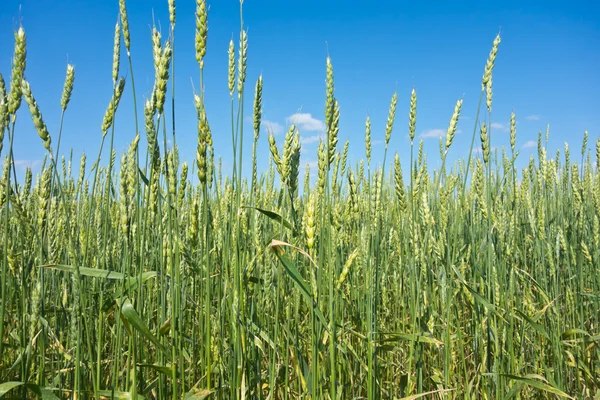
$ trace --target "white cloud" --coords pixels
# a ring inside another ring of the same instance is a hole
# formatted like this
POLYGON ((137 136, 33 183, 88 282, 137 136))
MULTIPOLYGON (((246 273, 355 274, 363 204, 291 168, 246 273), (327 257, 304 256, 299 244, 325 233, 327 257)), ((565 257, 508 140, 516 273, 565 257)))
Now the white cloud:
POLYGON ((318 167, 318 161, 316 160, 307 160, 304 164, 305 168, 307 166, 312 170, 313 170, 318 167))
POLYGON ((536 121, 540 120, 541 117, 538 115, 528 115, 530 116, 526 116, 525 119, 528 120, 532 121, 536 121))
POLYGON ((260 125, 268 130, 267 131, 275 135, 281 134, 284 130, 284 127, 280 124, 276 122, 267 120, 263 120, 260 125))
POLYGON ((532 148, 537 147, 537 142, 533 140, 529 140, 531 141, 527 141, 522 147, 523 148, 532 148))
POLYGON ((41 165, 42 160, 20 160, 16 159, 18 160, 14 160, 14 166, 18 168, 24 170, 28 167, 32 169, 32 170, 41 165))
POLYGON ((421 138, 438 138, 446 135, 447 131, 444 129, 428 129, 430 130, 423 131, 420 135, 421 138))
MULTIPOLYGON (((473 151, 474 153, 479 154, 483 154, 483 150, 481 146, 478 146, 473 149, 473 151)), ((496 151, 497 149, 497 147, 493 147, 492 146, 491 151, 496 151)))
MULTIPOLYGON (((423 131, 423 132, 418 136, 425 139, 430 138, 436 138, 445 137, 447 133, 447 129, 444 129, 439 128, 435 129, 431 129, 423 131)), ((461 129, 457 129, 455 133, 455 134, 459 134, 463 133, 461 129)))
POLYGON ((310 171, 310 176, 313 177, 317 175, 318 169, 318 161, 316 160, 307 160, 307 161, 303 163, 303 168, 301 168, 303 175, 306 170, 307 165, 308 166, 310 171))
POLYGON ((373 142, 372 140, 372 144, 373 146, 377 146, 385 143, 384 142, 383 140, 374 140, 373 142))
POLYGON ((491 124, 491 128, 494 129, 504 131, 509 131, 509 127, 507 125, 500 123, 494 122, 491 124))
POLYGON ((294 124, 302 131, 316 131, 325 132, 325 123, 322 121, 315 118, 309 113, 296 113, 287 117, 286 120, 287 123, 294 124))
POLYGON ((316 134, 318 135, 314 135, 306 137, 301 137, 301 144, 306 145, 319 142, 319 140, 323 139, 324 140, 325 139, 325 135, 321 134, 316 134))

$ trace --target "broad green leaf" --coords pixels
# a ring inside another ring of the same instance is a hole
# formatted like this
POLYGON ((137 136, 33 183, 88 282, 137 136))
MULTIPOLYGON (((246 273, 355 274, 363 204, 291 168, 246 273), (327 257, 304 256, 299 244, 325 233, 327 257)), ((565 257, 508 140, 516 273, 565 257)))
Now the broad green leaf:
POLYGON ((304 250, 298 247, 283 241, 275 239, 272 239, 270 243, 269 247, 274 248, 287 247, 291 248, 295 250, 305 257, 312 263, 314 267, 318 269, 318 265, 316 263, 308 253, 304 250))
POLYGON ((542 326, 535 322, 528 316, 521 311, 517 309, 514 310, 531 325, 539 334, 543 336, 547 339, 549 340, 550 338, 548 334, 544 328, 542 326))
POLYGON ((589 293, 581 292, 583 293, 579 293, 578 292, 579 296, 585 297, 589 297, 597 299, 600 299, 600 294, 589 293))
POLYGON ((250 206, 241 206, 244 208, 249 208, 258 211, 264 215, 271 219, 277 223, 280 223, 284 226, 289 229, 293 232, 294 236, 298 236, 298 231, 294 228, 293 224, 275 212, 256 207, 250 206))
POLYGON ((441 341, 429 336, 417 334, 409 334, 393 333, 385 335, 389 336, 379 341, 383 343, 389 342, 404 341, 408 341, 422 343, 426 343, 438 345, 442 345, 445 344, 441 341))
MULTIPOLYGON (((134 397, 128 392, 121 392, 117 391, 113 392, 109 390, 101 390, 96 392, 100 395, 101 399, 111 399, 126 400, 130 400, 134 397)), ((137 399, 145 399, 142 395, 138 393, 137 395, 137 399)))
POLYGON ((457 268, 453 264, 452 268, 455 273, 459 279, 460 283, 464 285, 469 292, 471 292, 474 298, 486 308, 487 310, 503 320, 503 321, 507 322, 502 316, 502 315, 498 313, 496 307, 488 301, 476 291, 470 287, 461 275, 457 268))
POLYGON ((24 382, 6 382, 1 384, 0 385, 0 397, 4 396, 6 393, 14 388, 19 386, 24 385, 24 382))
POLYGON ((170 331, 171 327, 171 318, 169 317, 161 326, 159 329, 159 336, 162 336, 166 334, 170 331))
POLYGON ((37 385, 14 381, 8 381, 10 382, 0 383, 0 398, 13 389, 20 386, 23 386, 32 391, 41 398, 42 394, 40 387, 37 385))
POLYGON ((531 274, 526 271, 522 269, 516 268, 515 271, 520 274, 525 276, 533 283, 539 294, 543 297, 544 301, 547 305, 533 320, 536 320, 544 314, 548 306, 552 303, 549 298, 545 291, 540 284, 535 280, 531 274))
MULTIPOLYGON (((152 364, 148 364, 138 363, 137 366, 139 367, 148 368, 172 378, 173 378, 173 369, 169 366, 163 366, 152 364)), ((175 371, 175 376, 178 376, 177 371, 175 371)))
POLYGON ((168 355, 166 349, 162 346, 160 342, 149 330, 144 324, 129 299, 126 299, 123 304, 121 308, 121 313, 126 320, 148 340, 154 344, 160 350, 164 353, 168 355))
POLYGON ((309 304, 312 304, 313 311, 322 324, 325 329, 329 331, 325 318, 312 296, 310 289, 297 268, 295 263, 290 262, 285 255, 276 249, 274 252, 283 265, 286 272, 291 279, 309 304))
POLYGON ((511 388, 509 392, 505 395, 504 400, 509 400, 516 396, 521 390, 523 385, 525 385, 521 382, 515 382, 515 383, 511 388))
POLYGON ((44 400, 60 400, 52 391, 46 388, 42 388, 41 391, 41 399, 44 400))
MULTIPOLYGON (((106 312, 116 304, 120 304, 118 300, 132 291, 136 289, 139 285, 140 277, 138 276, 127 278, 127 282, 124 288, 120 287, 112 296, 108 296, 104 303, 103 307, 103 311, 106 312)), ((147 271, 142 274, 141 279, 142 283, 144 283, 148 280, 157 276, 158 275, 156 271, 147 271)))
POLYGON ((522 383, 553 394, 570 399, 575 399, 559 389, 552 386, 539 380, 531 378, 533 377, 529 375, 521 377, 509 374, 501 374, 501 375, 513 380, 515 380, 522 383))
POLYGON ((398 399, 399 400, 414 400, 425 396, 434 394, 439 393, 445 393, 450 392, 456 390, 454 389, 439 389, 441 390, 437 390, 423 393, 409 396, 398 399))
POLYGON ((247 319, 246 323, 252 328, 250 331, 253 335, 255 335, 259 337, 264 341, 269 344, 270 348, 271 347, 274 351, 276 347, 275 344, 270 338, 266 332, 259 327, 252 321, 248 319, 247 319))
POLYGON ((138 167, 139 173, 142 180, 145 184, 147 186, 149 186, 149 181, 148 179, 142 171, 140 167, 138 167))
MULTIPOLYGON (((120 280, 124 279, 124 275, 120 273, 114 271, 110 271, 101 269, 84 267, 79 267, 79 271, 80 275, 85 276, 101 278, 109 279, 120 280)), ((65 272, 74 273, 76 272, 76 267, 71 266, 67 265, 55 264, 49 264, 45 265, 42 265, 39 267, 53 269, 65 272)))
POLYGON ((209 390, 203 389, 196 392, 192 393, 192 391, 186 393, 185 396, 184 400, 202 400, 207 399, 210 395, 214 393, 214 390, 209 390))
POLYGON ((588 332, 584 331, 585 330, 575 328, 564 332, 561 334, 561 338, 564 340, 565 340, 577 335, 591 336, 588 332))
MULTIPOLYGON (((127 279, 127 283, 125 289, 125 290, 129 290, 136 289, 138 285, 140 280, 140 276, 135 275, 137 276, 131 276, 127 279)), ((159 274, 155 271, 148 271, 143 273, 142 272, 141 279, 142 283, 144 283, 148 280, 157 276, 159 274)))
POLYGON ((476 291, 469 286, 466 282, 462 282, 465 287, 471 292, 475 299, 479 302, 489 311, 494 314, 497 314, 495 306, 489 302, 482 296, 476 291))

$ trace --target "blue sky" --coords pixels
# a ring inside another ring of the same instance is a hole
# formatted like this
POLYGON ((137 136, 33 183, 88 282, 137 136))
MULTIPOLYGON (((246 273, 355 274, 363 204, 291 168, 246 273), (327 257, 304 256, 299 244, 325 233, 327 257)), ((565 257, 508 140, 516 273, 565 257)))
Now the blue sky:
MULTIPOLYGON (((410 92, 414 86, 418 95, 417 139, 423 137, 430 167, 439 165, 437 134, 445 134, 456 100, 464 98, 458 134, 449 154, 449 161, 467 156, 472 132, 483 70, 494 37, 500 30, 502 38, 494 72, 494 94, 492 147, 508 146, 508 123, 511 110, 516 111, 518 123, 517 146, 523 148, 519 166, 526 164, 538 132, 550 124, 549 155, 568 141, 575 154, 579 152, 584 129, 590 131, 590 150, 600 132, 600 74, 600 4, 592 1, 410 2, 387 1, 355 2, 334 0, 318 1, 245 0, 244 19, 248 34, 248 78, 246 87, 245 166, 249 167, 252 136, 251 114, 254 83, 262 72, 264 80, 263 119, 275 132, 280 146, 290 117, 295 114, 303 140, 302 164, 314 163, 324 112, 326 56, 329 52, 334 65, 336 93, 341 108, 340 145, 349 138, 352 162, 364 157, 364 125, 367 114, 371 116, 373 132, 373 164, 382 163, 384 129, 391 96, 397 89, 399 100, 389 152, 398 151, 407 170, 409 149, 407 127, 410 92)), ((13 46, 13 31, 22 23, 27 35, 27 76, 55 143, 60 115, 60 99, 67 62, 74 64, 76 72, 75 90, 65 118, 61 154, 72 148, 76 161, 84 150, 90 160, 96 156, 101 138, 100 125, 112 93, 111 69, 114 27, 118 14, 118 0, 3 0, 0 9, 0 70, 8 84, 13 46)), ((211 0, 209 4, 209 34, 205 70, 206 102, 217 155, 222 155, 225 168, 231 167, 230 101, 227 86, 227 49, 230 38, 239 39, 239 3, 234 0, 211 0)), ((198 66, 194 58, 195 2, 178 0, 175 46, 177 138, 183 160, 193 163, 196 145, 196 123, 191 80, 198 87, 198 66)), ((127 0, 139 115, 145 98, 149 96, 154 79, 150 35, 153 18, 166 38, 169 24, 167 0, 127 0)), ((14 153, 19 165, 36 165, 45 153, 24 105, 19 113, 14 153)), ((125 151, 134 134, 130 79, 116 119, 115 145, 118 152, 125 151)), ((263 127, 259 147, 259 166, 263 171, 268 162, 267 132, 263 127)), ((120 74, 130 76, 124 50, 120 74)))

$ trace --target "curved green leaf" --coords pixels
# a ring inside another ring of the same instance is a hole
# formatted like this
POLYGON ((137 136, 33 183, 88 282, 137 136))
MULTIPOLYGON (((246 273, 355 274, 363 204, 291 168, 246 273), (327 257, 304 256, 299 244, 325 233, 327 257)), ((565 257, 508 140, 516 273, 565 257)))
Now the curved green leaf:
MULTIPOLYGON (((165 375, 169 377, 173 378, 173 369, 169 366, 164 366, 152 364, 148 364, 138 363, 137 366, 139 367, 148 368, 165 375)), ((175 372, 175 376, 177 376, 178 375, 176 371, 175 372)))
POLYGON ((413 400, 429 395, 439 393, 446 393, 452 391, 456 389, 439 389, 441 390, 437 390, 418 394, 405 397, 404 397, 398 400, 413 400))
POLYGON ((589 333, 584 330, 575 328, 570 330, 566 331, 561 334, 561 339, 566 340, 574 336, 580 335, 587 336, 591 336, 589 333))
MULTIPOLYGON (((117 280, 121 280, 124 279, 124 275, 120 273, 114 271, 110 271, 96 268, 79 267, 79 271, 80 275, 85 276, 101 278, 117 280)), ((46 264, 39 267, 53 269, 60 271, 72 273, 76 273, 76 267, 68 265, 56 264, 46 264)))
MULTIPOLYGON (((139 286, 140 280, 140 276, 136 276, 127 278, 127 282, 124 287, 119 288, 112 296, 107 298, 103 306, 103 311, 106 312, 116 304, 119 304, 118 299, 128 294, 139 286)), ((158 275, 156 271, 147 271, 142 274, 141 278, 141 282, 144 283, 148 280, 157 276, 158 275)))
POLYGON ((146 186, 150 186, 149 180, 145 175, 141 169, 142 168, 138 167, 138 172, 139 170, 140 177, 146 186))
POLYGON ((284 269, 308 303, 312 305, 313 311, 322 324, 325 329, 329 332, 328 325, 322 312, 314 300, 307 284, 300 273, 295 263, 289 261, 286 256, 275 247, 274 252, 284 267, 284 269))
POLYGON ((256 207, 250 206, 241 206, 244 208, 249 208, 258 211, 264 215, 271 219, 277 223, 281 223, 284 226, 289 229, 293 232, 294 236, 298 236, 298 232, 293 225, 293 224, 275 212, 256 207))
POLYGON ((517 313, 529 323, 536 331, 537 332, 544 337, 549 340, 550 338, 548 334, 544 328, 539 324, 535 322, 529 317, 521 311, 517 309, 515 309, 516 313, 517 313))
MULTIPOLYGON (((117 391, 113 392, 109 390, 100 390, 102 391, 97 391, 97 394, 100 395, 101 399, 110 399, 127 400, 131 400, 133 397, 131 393, 127 392, 119 392, 117 391)), ((137 399, 145 399, 142 395, 138 393, 137 395, 137 399)))
POLYGON ((426 343, 438 345, 443 345, 443 342, 432 337, 420 334, 409 334, 393 333, 387 335, 389 336, 379 341, 384 343, 386 342, 407 341, 421 343, 426 343))
POLYGON ((193 393, 191 391, 186 393, 184 399, 185 400, 202 400, 207 399, 210 395, 214 393, 214 390, 209 390, 203 389, 193 393))
POLYGON ((515 380, 522 383, 553 394, 570 399, 575 399, 567 394, 559 389, 552 386, 539 380, 534 379, 530 376, 521 377, 509 374, 501 374, 501 375, 513 380, 515 380))
POLYGON ((7 382, 0 384, 0 398, 13 389, 20 386, 23 386, 30 390, 40 397, 42 396, 42 392, 39 386, 34 384, 30 384, 22 382, 12 381, 7 382))
POLYGON ((60 400, 51 390, 44 388, 42 388, 41 391, 41 399, 44 400, 60 400))
POLYGON ((168 355, 167 351, 162 345, 158 339, 154 336, 144 324, 129 299, 126 299, 123 304, 121 308, 121 314, 128 322, 131 325, 139 332, 148 340, 153 343, 156 347, 164 353, 168 355))
POLYGON ((0 385, 0 397, 4 396, 6 393, 14 388, 19 386, 24 385, 24 382, 6 382, 1 384, 0 385))
POLYGON ((452 268, 458 278, 460 283, 464 285, 467 290, 472 294, 476 301, 478 301, 485 308, 490 312, 495 315, 501 319, 505 322, 507 322, 505 318, 501 314, 497 312, 496 306, 492 304, 488 301, 475 290, 470 287, 464 279, 457 268, 452 264, 452 268))

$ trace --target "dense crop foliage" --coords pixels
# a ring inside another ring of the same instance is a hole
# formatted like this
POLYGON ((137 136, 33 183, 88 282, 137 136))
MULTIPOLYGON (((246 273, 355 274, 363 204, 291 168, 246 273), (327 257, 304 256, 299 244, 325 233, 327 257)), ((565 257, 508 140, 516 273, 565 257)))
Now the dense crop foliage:
MULTIPOLYGON (((382 162, 371 161, 371 121, 365 121, 365 159, 353 164, 348 159, 348 144, 338 143, 340 108, 335 94, 333 61, 326 59, 325 109, 326 135, 319 145, 316 183, 300 166, 300 134, 292 124, 284 137, 261 135, 262 76, 256 81, 253 98, 246 95, 247 35, 242 24, 239 42, 229 46, 229 90, 231 98, 233 169, 225 172, 215 157, 202 89, 191 99, 197 108, 197 158, 190 164, 180 161, 167 87, 175 76, 172 63, 175 2, 169 0, 170 34, 166 39, 154 28, 152 38, 156 78, 152 95, 144 104, 144 115, 118 107, 123 92, 135 89, 132 72, 127 80, 119 73, 121 38, 131 67, 130 40, 125 1, 120 1, 121 18, 115 29, 114 88, 99 134, 99 155, 82 155, 78 173, 59 150, 61 132, 49 133, 26 76, 26 36, 23 27, 16 32, 11 76, 0 80, 0 149, 4 160, 0 189, 1 247, 0 397, 37 395, 43 398, 271 399, 438 398, 598 398, 600 390, 600 139, 588 146, 588 133, 572 159, 568 145, 554 156, 546 153, 548 137, 539 136, 537 156, 521 171, 516 170, 516 116, 511 115, 510 150, 494 151, 491 125, 492 73, 501 37, 495 39, 484 70, 481 95, 473 132, 470 158, 446 165, 463 103, 458 100, 440 147, 441 168, 431 173, 421 143, 415 143, 417 93, 393 94, 385 134, 385 155, 382 162), (37 177, 29 168, 19 182, 14 166, 13 139, 24 120, 16 121, 16 111, 27 105, 47 156, 37 177), (113 146, 115 113, 130 113, 139 130, 126 153, 118 155, 113 146), (390 136, 408 129, 410 160, 386 154, 390 136), (271 167, 260 175, 256 169, 257 141, 269 139, 271 167), (254 101, 254 132, 243 132, 243 101, 254 101), (243 142, 253 141, 252 174, 242 175, 243 142), (407 106, 409 127, 394 126, 398 102, 407 106), (107 149, 110 156, 106 166, 99 162, 107 149)), ((197 0, 196 56, 202 81, 207 34, 207 4, 197 0)), ((62 101, 61 131, 75 82, 75 69, 68 65, 62 101)))

